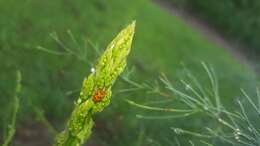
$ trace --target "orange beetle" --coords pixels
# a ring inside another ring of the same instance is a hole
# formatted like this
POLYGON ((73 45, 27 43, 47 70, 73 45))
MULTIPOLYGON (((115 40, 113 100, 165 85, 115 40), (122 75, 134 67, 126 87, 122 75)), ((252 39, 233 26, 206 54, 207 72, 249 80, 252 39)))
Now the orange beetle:
POLYGON ((92 100, 95 102, 99 102, 106 96, 106 92, 103 90, 98 89, 98 91, 97 89, 94 95, 93 94, 92 100))

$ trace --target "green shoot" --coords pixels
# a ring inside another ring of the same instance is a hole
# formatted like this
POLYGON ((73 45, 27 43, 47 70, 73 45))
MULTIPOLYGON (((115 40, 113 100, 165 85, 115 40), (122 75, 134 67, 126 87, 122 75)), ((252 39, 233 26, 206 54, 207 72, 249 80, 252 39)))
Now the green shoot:
POLYGON ((84 79, 80 95, 77 101, 74 109, 68 121, 66 129, 57 135, 56 140, 54 146, 79 146, 85 142, 89 137, 91 135, 91 131, 94 124, 93 117, 95 113, 103 111, 104 108, 109 105, 112 92, 111 90, 112 86, 118 77, 124 69, 126 65, 126 59, 130 51, 131 46, 135 28, 135 21, 119 33, 109 45, 105 51, 99 59, 95 67, 91 69, 92 73, 84 79))

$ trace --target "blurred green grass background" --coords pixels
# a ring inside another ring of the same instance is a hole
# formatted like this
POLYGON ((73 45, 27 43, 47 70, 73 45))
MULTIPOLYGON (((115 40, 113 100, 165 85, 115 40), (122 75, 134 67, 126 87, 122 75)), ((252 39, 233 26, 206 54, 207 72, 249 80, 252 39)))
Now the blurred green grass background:
MULTIPOLYGON (((219 78, 221 94, 224 103, 231 106, 235 97, 240 95, 239 88, 244 88, 250 91, 254 91, 257 81, 257 76, 249 66, 243 65, 226 50, 206 38, 183 22, 177 17, 171 15, 154 3, 148 0, 133 0, 129 1, 113 0, 107 1, 85 0, 71 1, 67 0, 43 1, 28 0, 24 1, 12 0, 7 1, 1 0, 0 5, 0 105, 3 110, 0 110, 0 117, 8 117, 8 105, 10 104, 14 86, 16 69, 21 70, 23 76, 21 102, 21 108, 18 125, 24 121, 33 122, 33 111, 30 104, 40 107, 46 112, 46 116, 57 128, 61 128, 65 122, 73 106, 73 101, 77 96, 77 92, 69 96, 65 93, 80 88, 82 80, 90 71, 91 66, 70 56, 57 56, 37 50, 36 46, 40 45, 49 49, 60 50, 59 46, 54 43, 49 34, 55 31, 66 42, 66 32, 69 28, 77 39, 88 39, 98 44, 100 49, 105 48, 118 31, 133 20, 137 19, 137 28, 132 51, 129 60, 129 67, 136 67, 133 78, 141 82, 156 80, 162 71, 175 82, 182 74, 182 63, 186 64, 189 69, 197 75, 200 81, 206 81, 207 77, 201 68, 200 61, 204 61, 213 65, 219 78)), ((106 111, 99 114, 96 119, 96 126, 92 140, 97 145, 123 145, 128 146, 136 145, 145 139, 142 135, 153 139, 166 146, 168 142, 165 138, 170 138, 175 135, 168 127, 195 127, 205 122, 199 119, 191 125, 182 120, 148 121, 136 119, 135 115, 138 110, 123 101, 127 98, 138 101, 140 103, 151 100, 150 95, 130 94, 114 94, 111 105, 106 111)), ((95 62, 96 55, 93 50, 89 49, 88 60, 95 62)), ((126 86, 119 82, 115 90, 126 86)), ((6 121, 2 118, 0 126, 6 121)), ((145 145, 150 145, 148 141, 145 145)))
POLYGON ((175 6, 190 12, 194 15, 201 18, 222 33, 222 35, 229 39, 238 44, 244 52, 251 55, 252 60, 252 56, 256 61, 259 60, 260 44, 259 39, 260 25, 259 18, 260 2, 256 0, 246 1, 248 0, 219 0, 221 1, 213 0, 207 0, 209 1, 199 0, 194 1, 192 0, 167 0, 175 5, 175 6))

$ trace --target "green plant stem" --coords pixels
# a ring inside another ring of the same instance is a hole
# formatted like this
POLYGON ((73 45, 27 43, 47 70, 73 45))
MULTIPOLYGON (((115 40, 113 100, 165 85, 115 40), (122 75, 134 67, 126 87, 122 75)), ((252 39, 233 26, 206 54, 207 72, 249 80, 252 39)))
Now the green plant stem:
POLYGON ((104 108, 110 104, 110 100, 112 93, 111 88, 114 83, 118 77, 123 71, 126 65, 126 59, 130 51, 135 28, 135 21, 120 32, 112 41, 97 62, 95 68, 91 69, 92 73, 84 79, 80 95, 77 101, 74 109, 70 117, 65 130, 58 134, 55 141, 54 146, 79 146, 82 144, 90 137, 94 123, 93 121, 93 117, 95 113, 103 111, 104 108))
POLYGON ((6 138, 5 138, 3 143, 2 146, 8 146, 11 142, 15 134, 16 130, 16 123, 17 115, 19 108, 20 101, 19 100, 18 94, 20 93, 21 89, 21 72, 19 71, 17 71, 16 78, 16 86, 14 98, 13 105, 13 110, 12 112, 10 124, 9 123, 7 129, 8 129, 6 138))

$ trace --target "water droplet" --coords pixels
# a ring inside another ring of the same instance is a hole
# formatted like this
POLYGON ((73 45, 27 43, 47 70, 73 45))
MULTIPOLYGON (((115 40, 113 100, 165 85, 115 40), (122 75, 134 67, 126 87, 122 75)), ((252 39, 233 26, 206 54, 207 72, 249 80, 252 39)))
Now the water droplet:
POLYGON ((208 106, 204 106, 204 108, 203 106, 204 110, 208 111, 209 107, 208 109, 208 106))
POLYGON ((77 101, 77 102, 79 105, 82 101, 80 97, 77 101))
POLYGON ((95 68, 92 67, 91 70, 92 74, 93 73, 95 72, 95 68))
POLYGON ((114 48, 115 45, 113 44, 112 43, 111 48, 114 48))
POLYGON ((188 83, 185 87, 185 90, 190 90, 191 88, 191 87, 188 83))
POLYGON ((179 135, 180 133, 181 135, 181 129, 177 128, 174 128, 174 132, 179 135))
POLYGON ((241 132, 239 128, 236 129, 236 134, 239 135, 241 135, 241 132))
POLYGON ((238 140, 239 140, 239 136, 235 136, 235 139, 238 140))

